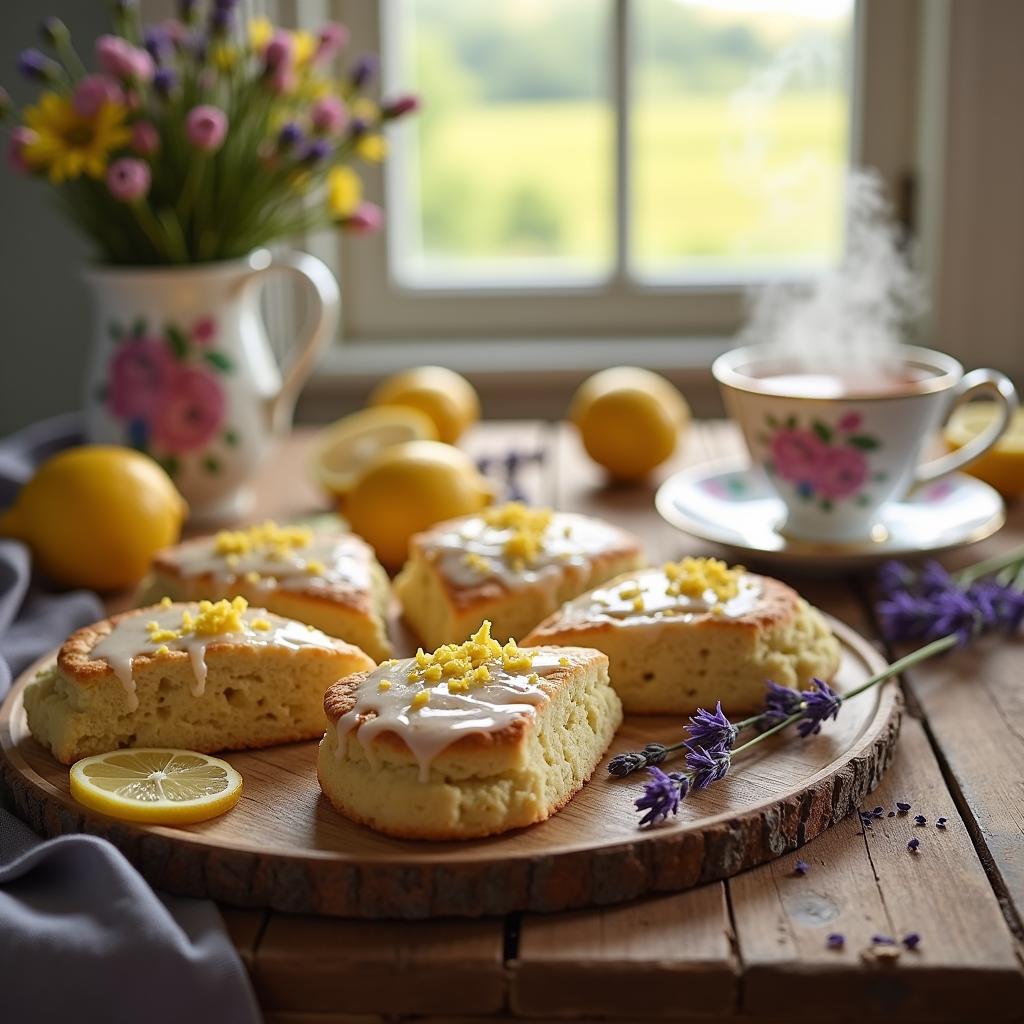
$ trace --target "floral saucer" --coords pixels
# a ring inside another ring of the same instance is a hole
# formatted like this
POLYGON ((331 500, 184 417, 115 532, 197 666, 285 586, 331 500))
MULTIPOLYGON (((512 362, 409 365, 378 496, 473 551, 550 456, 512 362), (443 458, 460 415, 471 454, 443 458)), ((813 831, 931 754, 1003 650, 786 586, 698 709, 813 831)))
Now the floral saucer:
POLYGON ((753 468, 744 460, 733 458, 703 463, 673 475, 662 484, 655 499, 658 511, 668 523, 694 536, 745 553, 751 559, 826 569, 853 568, 881 559, 930 554, 982 540, 998 530, 1006 520, 1002 498, 991 486, 973 477, 957 473, 916 489, 904 499, 883 505, 870 538, 847 542, 803 541, 787 535, 780 529, 785 517, 785 507, 761 471, 753 468))

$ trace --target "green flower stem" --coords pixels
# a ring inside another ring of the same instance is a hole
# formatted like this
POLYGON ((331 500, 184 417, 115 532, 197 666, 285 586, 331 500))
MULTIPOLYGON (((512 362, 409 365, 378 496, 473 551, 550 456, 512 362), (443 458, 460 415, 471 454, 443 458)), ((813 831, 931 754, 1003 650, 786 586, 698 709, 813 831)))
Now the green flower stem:
POLYGON ((916 664, 948 650, 957 645, 959 638, 956 634, 951 634, 936 640, 893 662, 884 670, 848 692, 840 695, 844 701, 856 696, 898 674, 916 664))
POLYGON ((804 717, 804 706, 800 711, 796 712, 770 728, 759 734, 745 743, 732 749, 731 754, 733 756, 745 751, 769 737, 781 731, 800 720, 804 717))
POLYGON ((969 584, 985 576, 997 573, 1001 570, 1015 566, 1019 563, 1024 562, 1024 546, 1016 548, 1005 554, 976 563, 953 575, 958 582, 969 584))
POLYGON ((177 205, 179 217, 183 224, 187 221, 194 205, 207 160, 206 155, 197 153, 195 157, 190 163, 177 205))
POLYGON ((131 204, 131 208, 139 224, 159 255, 171 256, 169 242, 165 232, 151 210, 147 202, 141 200, 131 204))

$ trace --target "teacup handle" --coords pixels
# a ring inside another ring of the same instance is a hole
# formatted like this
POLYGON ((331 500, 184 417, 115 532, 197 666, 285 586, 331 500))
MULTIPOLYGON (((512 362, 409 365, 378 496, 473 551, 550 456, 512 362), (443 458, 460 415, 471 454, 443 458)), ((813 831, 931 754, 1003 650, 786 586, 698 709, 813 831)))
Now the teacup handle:
POLYGON ((309 377, 319 356, 334 335, 340 318, 340 293, 336 279, 325 263, 312 255, 301 251, 287 251, 273 254, 269 263, 257 270, 247 283, 250 287, 273 273, 286 273, 301 280, 314 297, 314 303, 309 315, 309 324, 304 338, 296 339, 289 348, 282 367, 282 384, 276 395, 270 399, 268 413, 272 431, 277 432, 288 427, 299 393, 309 377))
POLYGON ((966 373, 954 389, 947 416, 959 405, 974 394, 984 391, 992 392, 1000 406, 996 420, 977 436, 959 449, 925 463, 917 468, 914 478, 914 484, 927 483, 947 475, 969 464, 994 446, 1007 428, 1010 420, 1018 406, 1018 397, 1014 385, 1007 376, 996 370, 981 368, 966 373))

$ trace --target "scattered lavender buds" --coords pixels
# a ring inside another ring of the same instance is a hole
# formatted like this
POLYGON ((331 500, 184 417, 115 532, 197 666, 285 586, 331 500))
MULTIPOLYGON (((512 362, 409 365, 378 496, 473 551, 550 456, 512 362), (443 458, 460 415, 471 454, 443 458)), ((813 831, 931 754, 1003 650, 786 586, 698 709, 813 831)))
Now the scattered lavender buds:
POLYGON ((912 853, 916 854, 919 850, 921 844, 919 838, 912 838, 907 844, 907 849, 912 853))
POLYGON ((793 869, 795 874, 802 877, 808 873, 809 869, 809 864, 802 859, 797 859, 793 869))
POLYGON ((902 941, 904 946, 907 950, 913 951, 917 949, 921 940, 921 936, 915 932, 911 932, 904 936, 902 941))
POLYGON ((841 933, 830 933, 826 938, 826 948, 833 950, 840 950, 844 948, 845 944, 845 936, 841 933))
POLYGON ((927 824, 927 818, 921 814, 917 814, 914 818, 915 824, 919 826, 923 826, 927 824))
POLYGON ((945 830, 947 826, 947 817, 939 817, 936 821, 936 826, 937 828, 945 830))
POLYGON ((871 938, 872 945, 879 946, 892 946, 896 945, 896 940, 891 936, 880 934, 874 934, 871 938))
POLYGON ((900 814, 906 814, 910 810, 912 805, 908 802, 897 801, 896 806, 900 814))

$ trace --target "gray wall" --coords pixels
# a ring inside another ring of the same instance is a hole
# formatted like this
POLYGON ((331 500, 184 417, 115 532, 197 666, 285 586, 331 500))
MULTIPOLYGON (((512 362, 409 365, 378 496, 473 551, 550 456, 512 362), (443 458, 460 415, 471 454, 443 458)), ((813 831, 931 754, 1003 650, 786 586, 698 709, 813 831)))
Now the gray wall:
MULTIPOLYGON (((5 156, 0 167, 0 426, 0 436, 40 417, 75 408, 79 400, 80 379, 91 335, 89 300, 78 275, 90 249, 57 212, 53 197, 44 184, 18 175, 8 167, 5 156)), ((17 75, 16 58, 22 48, 39 43, 38 25, 42 16, 52 13, 62 18, 79 40, 83 57, 90 56, 91 40, 109 26, 105 0, 4 0, 0 17, 0 81, 19 104, 32 100, 38 89, 17 75)))

